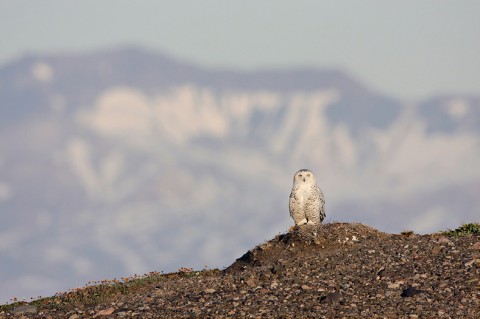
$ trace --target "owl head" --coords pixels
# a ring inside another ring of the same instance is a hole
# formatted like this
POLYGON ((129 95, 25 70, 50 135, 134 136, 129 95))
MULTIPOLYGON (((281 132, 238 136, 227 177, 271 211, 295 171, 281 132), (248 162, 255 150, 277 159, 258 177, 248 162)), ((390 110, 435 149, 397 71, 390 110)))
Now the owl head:
POLYGON ((294 184, 299 184, 312 185, 316 184, 316 178, 312 171, 311 171, 307 169, 302 169, 298 171, 297 171, 294 176, 294 184))

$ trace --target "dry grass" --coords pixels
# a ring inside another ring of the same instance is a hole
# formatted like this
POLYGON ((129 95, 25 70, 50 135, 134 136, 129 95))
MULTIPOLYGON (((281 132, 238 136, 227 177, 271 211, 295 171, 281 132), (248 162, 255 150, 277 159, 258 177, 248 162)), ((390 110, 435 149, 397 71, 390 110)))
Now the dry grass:
MULTIPOLYGON (((51 297, 44 298, 40 297, 34 298, 28 303, 44 309, 62 309, 78 305, 86 306, 90 307, 110 302, 120 295, 126 295, 139 292, 151 286, 159 285, 168 278, 176 277, 181 278, 188 278, 201 275, 208 275, 212 270, 193 271, 191 268, 186 268, 182 267, 175 273, 164 274, 159 272, 153 272, 143 275, 136 275, 119 279, 96 281, 88 282, 84 287, 71 289, 66 292, 58 293, 51 297)), ((0 305, 0 312, 4 311, 7 312, 19 306, 27 303, 26 301, 20 301, 16 298, 12 298, 10 303, 4 305, 0 305)))

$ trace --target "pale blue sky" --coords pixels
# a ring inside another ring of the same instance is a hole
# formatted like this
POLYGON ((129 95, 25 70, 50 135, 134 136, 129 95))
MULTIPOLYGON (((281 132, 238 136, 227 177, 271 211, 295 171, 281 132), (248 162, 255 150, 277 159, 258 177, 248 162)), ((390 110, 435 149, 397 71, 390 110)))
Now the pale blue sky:
POLYGON ((313 66, 320 67, 340 67, 363 81, 373 89, 407 99, 423 97, 440 92, 480 94, 480 1, 414 0, 313 1, 291 0, 259 1, 244 0, 240 1, 217 0, 187 1, 86 0, 0 1, 0 65, 26 52, 54 53, 61 51, 88 50, 128 44, 136 44, 208 66, 226 66, 245 69, 275 67, 313 66))

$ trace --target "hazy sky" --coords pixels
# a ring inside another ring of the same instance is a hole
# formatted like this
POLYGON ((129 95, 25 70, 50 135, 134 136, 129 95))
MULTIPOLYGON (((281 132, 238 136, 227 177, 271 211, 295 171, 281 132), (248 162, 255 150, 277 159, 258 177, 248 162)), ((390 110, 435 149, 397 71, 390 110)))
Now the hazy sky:
POLYGON ((480 94, 480 1, 412 0, 387 1, 383 0, 343 1, 325 1, 277 0, 273 1, 249 0, 236 1, 220 0, 185 1, 82 0, 6 1, 0 0, 0 65, 26 52, 54 52, 70 50, 88 50, 128 44, 137 44, 204 65, 252 68, 305 66, 328 67, 339 67, 367 83, 371 88, 405 98, 418 98, 441 92, 480 94))

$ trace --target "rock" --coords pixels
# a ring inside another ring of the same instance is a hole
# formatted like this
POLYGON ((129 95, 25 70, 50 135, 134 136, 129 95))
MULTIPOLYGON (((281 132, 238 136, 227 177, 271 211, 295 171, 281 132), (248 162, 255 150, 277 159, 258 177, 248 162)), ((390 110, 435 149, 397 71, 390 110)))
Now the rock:
POLYGON ((419 290, 416 288, 412 286, 410 286, 408 287, 402 291, 401 296, 402 297, 412 297, 416 295, 420 294, 424 292, 423 290, 419 290))
POLYGON ((252 287, 256 286, 256 282, 254 278, 255 277, 251 277, 249 278, 245 281, 248 286, 252 287))
POLYGON ((31 305, 24 305, 17 307, 12 310, 11 313, 15 315, 20 314, 32 313, 36 313, 37 312, 37 308, 35 306, 31 305))
POLYGON ((469 248, 475 250, 480 250, 480 241, 475 243, 469 248))
POLYGON ((94 316, 94 318, 95 318, 99 316, 103 316, 113 314, 115 310, 115 308, 111 307, 103 310, 98 311, 94 316))
POLYGON ((393 289, 399 288, 400 286, 400 284, 398 283, 390 283, 392 284, 388 284, 388 288, 393 289))
POLYGON ((212 294, 217 290, 210 288, 206 289, 203 291, 208 294, 212 294))
POLYGON ((442 236, 444 237, 440 237, 438 240, 438 243, 449 243, 452 241, 446 237, 442 236))
POLYGON ((313 289, 309 286, 307 285, 303 285, 301 286, 302 290, 303 290, 307 291, 313 289))
POLYGON ((329 293, 321 298, 321 302, 334 304, 339 302, 342 298, 342 294, 340 292, 336 291, 336 292, 329 293))
POLYGON ((465 266, 468 267, 472 266, 474 264, 480 265, 480 259, 473 259, 465 263, 465 266))
POLYGON ((79 319, 80 318, 78 314, 74 314, 70 316, 69 315, 69 319, 79 319))
POLYGON ((382 269, 376 274, 382 278, 390 278, 394 276, 395 274, 395 272, 391 270, 387 269, 382 269))
POLYGON ((431 251, 433 255, 437 255, 441 252, 443 247, 439 245, 437 245, 433 247, 432 251, 431 251))

